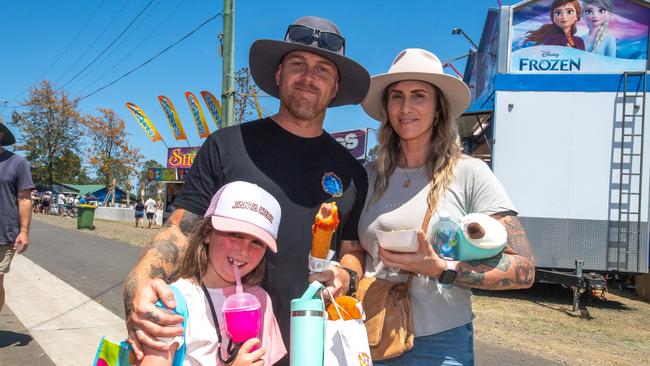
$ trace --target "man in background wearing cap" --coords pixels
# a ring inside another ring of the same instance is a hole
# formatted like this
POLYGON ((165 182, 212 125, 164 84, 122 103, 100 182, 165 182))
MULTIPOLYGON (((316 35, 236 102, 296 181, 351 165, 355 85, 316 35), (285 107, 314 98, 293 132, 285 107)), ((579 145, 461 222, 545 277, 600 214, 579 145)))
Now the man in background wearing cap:
POLYGON ((175 307, 171 292, 163 282, 174 272, 185 249, 187 238, 204 213, 214 193, 225 184, 239 179, 257 184, 277 198, 281 205, 283 218, 278 234, 279 250, 277 255, 267 257, 269 268, 264 286, 272 298, 284 339, 289 340, 290 299, 299 297, 308 285, 307 259, 311 241, 311 225, 322 202, 336 201, 341 221, 335 235, 335 244, 342 267, 331 269, 311 278, 327 283, 335 296, 354 290, 356 279, 361 277, 364 252, 358 242, 357 225, 367 191, 367 176, 362 166, 322 128, 327 107, 359 103, 365 96, 369 83, 369 73, 360 65, 344 56, 346 44, 338 28, 330 20, 314 17, 302 17, 288 27, 283 41, 259 40, 253 43, 249 56, 251 73, 258 86, 267 93, 280 99, 280 111, 272 117, 217 131, 206 140, 196 158, 181 193, 173 203, 177 208, 170 218, 166 229, 157 235, 126 281, 124 293, 129 338, 140 357, 139 343, 164 350, 165 344, 152 341, 151 336, 172 336, 180 334, 176 328, 161 326, 180 322, 180 318, 164 314, 155 308, 154 303, 158 297, 169 307, 175 307), (341 179, 341 192, 325 192, 323 180, 330 173, 341 179))
POLYGON ((29 245, 29 232, 32 210, 31 191, 34 187, 32 180, 29 164, 26 159, 2 148, 15 143, 15 138, 8 128, 0 121, 0 173, 0 220, 0 310, 2 310, 5 298, 4 281, 4 274, 9 272, 11 262, 15 253, 23 253, 29 245))

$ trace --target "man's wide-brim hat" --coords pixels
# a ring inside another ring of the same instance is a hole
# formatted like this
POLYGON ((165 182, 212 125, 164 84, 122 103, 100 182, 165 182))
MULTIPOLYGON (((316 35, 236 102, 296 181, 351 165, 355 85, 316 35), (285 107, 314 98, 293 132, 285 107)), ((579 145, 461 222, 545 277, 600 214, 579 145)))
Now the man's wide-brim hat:
POLYGON ((458 78, 444 73, 442 64, 438 57, 432 53, 422 49, 411 48, 404 50, 398 54, 387 73, 377 75, 372 77, 369 90, 366 97, 362 103, 363 108, 369 116, 383 123, 388 121, 383 99, 383 94, 386 88, 392 84, 400 81, 411 80, 427 82, 439 88, 448 101, 450 108, 450 115, 453 120, 457 119, 468 107, 470 99, 470 91, 466 84, 458 78))
POLYGON ((4 124, 0 122, 0 131, 3 135, 2 139, 0 141, 0 146, 4 146, 13 145, 15 142, 15 138, 14 136, 8 128, 4 124))
MULTIPOLYGON (((278 86, 276 82, 275 75, 279 65, 286 54, 293 51, 304 51, 316 54, 326 58, 337 66, 339 74, 339 88, 337 94, 329 105, 331 107, 360 103, 366 95, 370 80, 369 74, 365 68, 356 62, 344 56, 345 46, 338 53, 319 47, 316 37, 311 44, 296 42, 287 37, 282 41, 264 39, 255 41, 250 49, 249 56, 250 71, 255 82, 263 91, 272 96, 279 97, 278 86)), ((319 31, 334 33, 343 36, 336 25, 327 19, 310 16, 306 16, 295 21, 292 25, 303 25, 319 31)))

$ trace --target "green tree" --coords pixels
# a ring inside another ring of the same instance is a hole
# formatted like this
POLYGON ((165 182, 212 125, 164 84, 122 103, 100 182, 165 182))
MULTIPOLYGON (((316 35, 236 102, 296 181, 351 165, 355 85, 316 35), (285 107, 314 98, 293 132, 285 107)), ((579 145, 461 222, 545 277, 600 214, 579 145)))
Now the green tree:
POLYGON ((127 182, 130 178, 137 170, 143 157, 137 148, 132 148, 128 143, 124 120, 117 115, 113 110, 106 108, 99 108, 100 116, 87 115, 82 118, 81 122, 87 129, 92 142, 89 151, 91 165, 96 169, 96 175, 100 178, 102 183, 108 186, 112 184, 112 180, 116 179, 120 187, 128 186, 127 182))
POLYGON ((79 126, 80 116, 77 110, 77 102, 70 99, 65 91, 55 90, 50 82, 45 80, 29 91, 29 96, 21 105, 25 108, 24 112, 13 111, 11 124, 17 127, 21 132, 16 146, 17 150, 25 151, 34 171, 35 183, 45 184, 50 188, 54 182, 60 182, 68 176, 64 168, 73 163, 71 154, 76 154, 81 150, 84 141, 79 126))

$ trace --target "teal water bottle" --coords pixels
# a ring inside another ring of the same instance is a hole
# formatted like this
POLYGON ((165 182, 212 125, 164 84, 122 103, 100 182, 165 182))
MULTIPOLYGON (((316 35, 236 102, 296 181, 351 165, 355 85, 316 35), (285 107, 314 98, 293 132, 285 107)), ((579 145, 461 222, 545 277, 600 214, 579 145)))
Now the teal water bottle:
POLYGON ((291 366, 323 366, 324 354, 324 343, 325 329, 324 306, 320 294, 324 286, 320 283, 314 280, 309 286, 301 298, 291 300, 291 306, 290 335, 290 362, 291 366))

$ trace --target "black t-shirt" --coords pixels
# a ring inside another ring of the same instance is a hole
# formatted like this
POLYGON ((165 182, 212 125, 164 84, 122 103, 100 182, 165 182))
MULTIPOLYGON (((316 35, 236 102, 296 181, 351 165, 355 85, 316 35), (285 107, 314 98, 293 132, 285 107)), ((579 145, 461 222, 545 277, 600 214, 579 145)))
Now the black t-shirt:
POLYGON ((145 205, 141 202, 137 202, 135 206, 135 211, 144 211, 145 207, 145 205))
POLYGON ((203 216, 212 197, 223 184, 240 180, 256 184, 268 191, 280 202, 282 213, 278 236, 278 253, 267 252, 267 273, 263 286, 271 296, 284 341, 288 347, 289 333, 290 300, 301 296, 308 286, 307 258, 311 247, 311 227, 321 203, 335 201, 339 210, 340 224, 335 234, 333 250, 337 250, 341 240, 358 240, 357 228, 359 217, 363 208, 367 190, 367 176, 363 167, 350 153, 327 133, 315 138, 301 138, 281 128, 270 117, 217 131, 206 140, 197 155, 180 194, 175 200, 174 205, 203 216), (329 172, 336 174, 344 184, 342 197, 333 198, 322 189, 322 177, 329 172))

